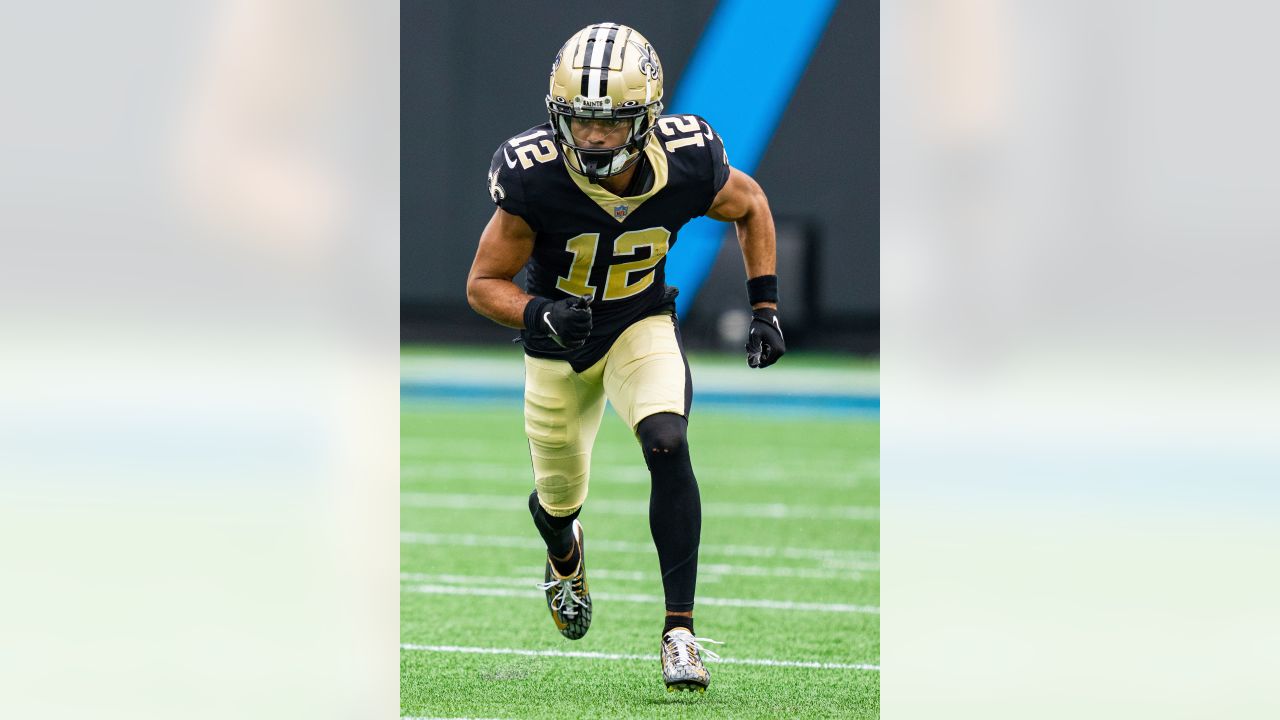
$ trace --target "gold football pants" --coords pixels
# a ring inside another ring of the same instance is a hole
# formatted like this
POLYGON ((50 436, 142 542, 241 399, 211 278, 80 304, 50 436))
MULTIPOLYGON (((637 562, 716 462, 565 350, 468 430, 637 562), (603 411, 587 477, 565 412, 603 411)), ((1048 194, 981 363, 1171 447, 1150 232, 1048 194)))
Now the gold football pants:
POLYGON ((687 416, 690 391, 686 361, 676 335, 675 318, 665 314, 645 318, 628 327, 615 341, 604 357, 582 373, 575 373, 566 361, 525 356, 525 423, 539 501, 548 514, 561 517, 571 514, 584 503, 587 493, 592 448, 602 419, 606 398, 633 432, 641 420, 653 414, 667 412, 687 416))

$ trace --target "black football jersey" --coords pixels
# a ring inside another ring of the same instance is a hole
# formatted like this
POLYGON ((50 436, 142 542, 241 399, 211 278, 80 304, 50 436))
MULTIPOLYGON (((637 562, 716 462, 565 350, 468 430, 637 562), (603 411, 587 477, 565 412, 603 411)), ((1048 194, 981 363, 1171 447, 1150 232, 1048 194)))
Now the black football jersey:
POLYGON ((536 234, 533 252, 526 266, 526 293, 551 299, 592 295, 593 330, 584 347, 564 350, 550 340, 521 333, 527 355, 566 360, 580 373, 602 358, 618 335, 635 321, 656 313, 675 311, 665 284, 665 257, 687 221, 705 214, 729 177, 729 166, 721 138, 703 118, 692 114, 660 117, 644 151, 654 179, 648 190, 636 196, 619 197, 566 167, 549 124, 539 125, 503 143, 493 157, 488 178, 489 195, 498 207, 524 219, 536 234))

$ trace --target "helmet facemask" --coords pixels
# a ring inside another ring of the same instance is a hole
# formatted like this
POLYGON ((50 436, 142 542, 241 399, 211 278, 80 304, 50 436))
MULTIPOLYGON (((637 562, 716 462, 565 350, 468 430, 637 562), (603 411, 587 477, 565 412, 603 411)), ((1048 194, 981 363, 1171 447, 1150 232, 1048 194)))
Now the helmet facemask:
POLYGON ((572 105, 562 99, 547 97, 547 106, 555 139, 566 149, 566 158, 570 169, 583 175, 593 182, 623 173, 638 161, 653 130, 655 118, 661 113, 662 102, 614 108, 608 96, 599 101, 575 97, 572 105), (627 133, 622 144, 611 147, 601 147, 582 144, 574 137, 574 120, 592 120, 608 123, 626 123, 627 133))

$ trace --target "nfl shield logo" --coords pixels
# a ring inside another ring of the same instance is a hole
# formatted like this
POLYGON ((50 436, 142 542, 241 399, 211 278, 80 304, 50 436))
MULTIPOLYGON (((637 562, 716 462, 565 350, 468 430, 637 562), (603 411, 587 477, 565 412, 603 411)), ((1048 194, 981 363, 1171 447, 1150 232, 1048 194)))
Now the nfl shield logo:
POLYGON ((614 209, 614 215, 617 220, 622 220, 628 215, 629 211, 629 206, 625 205, 617 205, 614 209))

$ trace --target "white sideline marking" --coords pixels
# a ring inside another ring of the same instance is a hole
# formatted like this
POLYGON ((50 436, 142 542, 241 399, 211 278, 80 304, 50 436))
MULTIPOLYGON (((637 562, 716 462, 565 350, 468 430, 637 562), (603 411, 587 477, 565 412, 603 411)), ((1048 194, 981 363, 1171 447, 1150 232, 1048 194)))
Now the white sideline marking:
MULTIPOLYGON (((416 651, 528 656, 537 657, 562 657, 613 660, 635 660, 654 661, 659 660, 659 655, 635 654, 620 654, 580 651, 538 650, 507 648, 492 648, 405 644, 400 644, 401 650, 416 651)), ((822 669, 844 669, 874 671, 880 671, 880 665, 789 660, 731 658, 721 657, 717 660, 707 659, 709 663, 731 664, 822 669)))
MULTIPOLYGON (((879 521, 879 509, 875 507, 855 506, 821 506, 716 502, 706 502, 701 506, 708 515, 728 517, 776 519, 829 519, 879 521)), ((527 496, 447 493, 401 492, 401 505, 438 509, 477 509, 507 511, 527 511, 527 496)), ((597 499, 584 506, 594 513, 636 516, 647 516, 649 509, 648 500, 630 501, 597 499)))
POLYGON ((626 581, 647 582, 651 582, 659 580, 660 576, 639 571, 628 571, 608 569, 609 568, 600 569, 592 568, 592 577, 626 581))
MULTIPOLYGON (((699 582, 715 581, 724 576, 795 578, 799 579, 860 581, 864 580, 862 572, 821 569, 709 563, 699 563, 699 582)), ((594 578, 642 582, 656 582, 660 580, 659 574, 645 572, 593 567, 590 574, 594 578)), ((411 572, 401 572, 401 579, 429 582, 461 583, 475 581, 478 576, 470 576, 451 574, 430 574, 411 572)), ((517 578, 522 579, 540 576, 543 570, 541 566, 531 566, 524 568, 513 568, 511 576, 486 576, 494 580, 493 584, 503 584, 517 578)))
MULTIPOLYGON (((873 551, 843 550, 762 546, 701 544, 699 554, 821 561, 825 567, 858 570, 878 570, 879 552, 873 551)), ((518 536, 501 536, 415 532, 401 532, 401 542, 412 544, 532 549, 545 552, 546 548, 541 539, 518 536)), ((598 551, 652 555, 656 552, 652 544, 597 539, 590 542, 591 550, 598 551)))
MULTIPOLYGON (((505 482, 524 480, 532 483, 533 476, 526 456, 524 460, 525 465, 477 462, 462 460, 451 462, 423 464, 401 459, 401 479, 425 478, 434 479, 498 480, 505 482)), ((625 484, 650 484, 650 474, 641 459, 635 463, 621 464, 593 463, 593 474, 610 483, 625 484)))
MULTIPOLYGON (((701 482, 710 485, 770 484, 802 478, 807 482, 822 481, 822 487, 846 487, 866 481, 879 482, 879 473, 864 469, 860 470, 843 467, 826 467, 806 466, 802 469, 755 465, 750 467, 702 462, 697 462, 695 469, 701 482)), ((401 459, 401 479, 478 480, 494 480, 509 482, 515 479, 532 479, 532 470, 513 464, 483 463, 461 460, 454 462, 425 464, 417 461, 401 459)), ((598 482, 622 484, 649 484, 650 476, 642 461, 613 463, 596 460, 592 464, 592 473, 598 482)))
MULTIPOLYGON (((879 614, 879 607, 831 603, 814 603, 755 599, 698 597, 696 603, 702 605, 781 610, 801 612, 819 612, 879 614)), ((429 594, 468 596, 543 598, 544 592, 537 590, 517 590, 499 587, 485 588, 430 584, 404 586, 401 590, 429 594)), ((665 598, 655 595, 633 594, 595 593, 597 599, 612 601, 651 604, 662 604, 665 598)))
MULTIPOLYGON (((859 581, 863 579, 860 571, 804 568, 796 568, 787 566, 777 567, 715 563, 699 563, 699 576, 705 574, 710 576, 723 575, 758 577, 778 577, 823 580, 842 580, 859 581)), ((872 563, 859 569, 863 571, 878 572, 878 564, 872 563)))
MULTIPOLYGON (((436 574, 412 572, 400 572, 400 581, 453 584, 482 584, 528 588, 535 582, 541 582, 543 568, 530 568, 528 572, 506 576, 484 576, 449 574, 436 574)), ((659 575, 633 571, 626 571, 592 568, 590 572, 591 578, 628 581, 641 581, 656 582, 660 580, 659 575)), ((706 580, 700 572, 699 582, 706 580)))
MULTIPOLYGON (((401 581, 440 583, 452 585, 462 585, 480 583, 490 585, 530 588, 536 581, 541 580, 541 575, 531 575, 518 577, 454 575, 448 574, 432 574, 408 572, 401 572, 400 577, 401 581)), ((597 575, 596 571, 592 570, 592 576, 597 575)))

